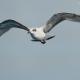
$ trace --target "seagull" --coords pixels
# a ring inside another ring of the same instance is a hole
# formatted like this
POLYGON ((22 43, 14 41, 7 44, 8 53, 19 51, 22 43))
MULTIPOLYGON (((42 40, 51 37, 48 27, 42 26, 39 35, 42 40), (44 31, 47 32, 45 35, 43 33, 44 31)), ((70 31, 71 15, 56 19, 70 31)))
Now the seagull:
POLYGON ((78 22, 80 22, 80 15, 79 15, 72 13, 67 13, 63 12, 61 13, 57 13, 52 16, 45 24, 39 27, 31 28, 29 28, 18 22, 14 20, 10 19, 8 19, 0 23, 0 36, 1 36, 12 28, 17 28, 25 30, 31 35, 32 39, 32 41, 38 41, 42 43, 43 44, 45 44, 47 40, 51 39, 55 37, 55 35, 51 36, 52 35, 48 35, 48 31, 49 33, 53 27, 54 28, 56 25, 65 20, 73 21, 78 22))

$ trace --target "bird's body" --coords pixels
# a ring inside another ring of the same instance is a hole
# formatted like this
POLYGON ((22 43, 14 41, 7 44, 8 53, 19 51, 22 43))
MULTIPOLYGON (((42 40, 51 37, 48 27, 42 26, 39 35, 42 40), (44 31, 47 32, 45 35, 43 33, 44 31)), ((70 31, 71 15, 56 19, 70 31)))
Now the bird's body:
POLYGON ((8 19, 10 20, 6 20, 1 23, 0 24, 0 36, 1 36, 6 32, 12 28, 18 28, 28 31, 28 32, 31 36, 33 39, 32 41, 39 41, 44 44, 45 42, 46 44, 46 40, 48 40, 56 36, 48 36, 47 33, 59 23, 65 20, 73 21, 78 22, 80 22, 80 15, 78 15, 71 13, 58 13, 54 15, 45 23, 45 24, 39 27, 33 28, 28 28, 25 26, 14 20, 8 19))
POLYGON ((44 44, 45 42, 46 44, 46 40, 50 39, 56 36, 51 36, 46 34, 44 31, 44 29, 43 29, 45 25, 42 26, 38 28, 39 27, 35 28, 31 28, 29 33, 30 33, 31 36, 33 40, 31 41, 39 41, 44 44))
POLYGON ((44 33, 42 28, 34 28, 36 29, 31 28, 30 31, 31 34, 34 39, 36 39, 41 40, 45 38, 46 34, 44 33))

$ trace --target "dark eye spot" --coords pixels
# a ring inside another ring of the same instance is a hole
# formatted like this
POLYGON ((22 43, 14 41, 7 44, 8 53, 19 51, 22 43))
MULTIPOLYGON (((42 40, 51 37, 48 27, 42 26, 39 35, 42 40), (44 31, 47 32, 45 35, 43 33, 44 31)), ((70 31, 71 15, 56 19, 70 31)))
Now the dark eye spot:
POLYGON ((31 30, 34 32, 36 32, 36 29, 31 30))

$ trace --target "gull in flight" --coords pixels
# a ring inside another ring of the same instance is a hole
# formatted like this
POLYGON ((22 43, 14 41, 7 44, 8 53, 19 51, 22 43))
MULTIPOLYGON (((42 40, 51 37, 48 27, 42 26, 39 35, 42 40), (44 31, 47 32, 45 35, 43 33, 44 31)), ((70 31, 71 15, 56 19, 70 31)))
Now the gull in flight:
POLYGON ((55 37, 55 35, 53 36, 47 35, 48 32, 51 31, 52 27, 53 28, 59 23, 65 20, 73 21, 78 22, 80 22, 80 15, 78 15, 71 13, 66 13, 62 12, 64 13, 59 13, 55 14, 43 25, 39 27, 33 28, 29 28, 14 20, 9 19, 4 21, 0 23, 0 36, 1 36, 6 32, 12 28, 19 28, 25 30, 31 35, 32 39, 32 41, 38 41, 42 43, 43 44, 45 44, 47 40, 51 39, 55 37))

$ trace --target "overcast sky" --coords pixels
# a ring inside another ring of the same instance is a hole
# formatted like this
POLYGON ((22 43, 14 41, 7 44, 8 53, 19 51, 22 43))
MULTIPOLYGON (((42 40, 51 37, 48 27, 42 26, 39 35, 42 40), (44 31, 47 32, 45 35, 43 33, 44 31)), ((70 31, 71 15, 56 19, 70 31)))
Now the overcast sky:
MULTIPOLYGON (((80 80, 80 23, 72 22, 68 21, 64 21, 58 25, 52 30, 50 34, 52 35, 56 35, 56 37, 50 40, 44 45, 40 43, 36 42, 31 42, 31 39, 30 35, 27 35, 27 32, 23 31, 25 30, 17 29, 12 29, 1 37, 0 40, 0 80, 80 80)), ((80 14, 80 1, 78 0, 0 0, 0 22, 1 22, 7 19, 13 19, 29 27, 39 26, 43 24, 54 14, 60 12, 68 12, 73 13, 80 14)))

